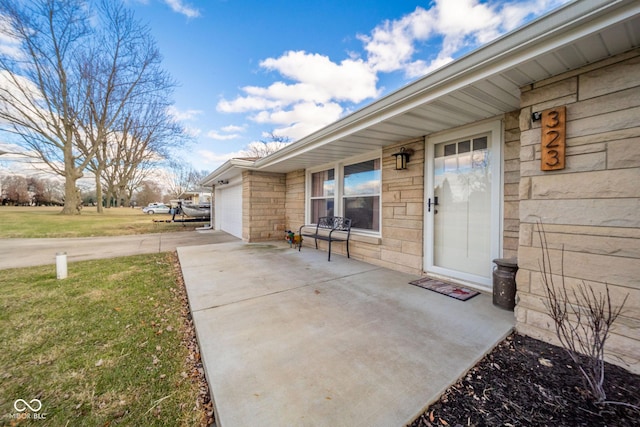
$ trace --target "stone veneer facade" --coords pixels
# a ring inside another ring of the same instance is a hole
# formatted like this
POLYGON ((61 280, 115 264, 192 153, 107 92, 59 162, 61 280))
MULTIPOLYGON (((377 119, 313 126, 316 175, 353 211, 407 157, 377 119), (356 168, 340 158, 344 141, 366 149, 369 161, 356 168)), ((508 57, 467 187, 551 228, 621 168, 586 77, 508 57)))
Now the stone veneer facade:
POLYGON ((242 178, 243 203, 242 208, 242 235, 244 241, 255 242, 273 240, 284 238, 285 222, 285 207, 286 175, 278 173, 269 173, 257 171, 243 171, 242 178))
MULTIPOLYGON (((382 237, 373 237, 354 234, 350 245, 351 256, 362 261, 417 275, 423 273, 424 245, 424 194, 425 148, 424 137, 385 147, 382 154, 382 237), (396 171, 394 158, 392 154, 398 151, 401 146, 414 151, 406 170, 396 171)), ((520 175, 519 173, 520 133, 518 125, 518 111, 504 116, 505 137, 504 152, 505 165, 504 182, 504 233, 503 244, 505 257, 517 257, 519 221, 518 212, 519 203, 518 192, 520 175)), ((305 222, 305 171, 300 170, 287 174, 286 217, 286 228, 295 231, 305 222)), ((336 253, 347 255, 343 244, 333 246, 336 253)), ((319 247, 326 248, 325 242, 319 242, 319 247)))
POLYGON ((520 124, 521 131, 519 208, 520 230, 518 253, 519 271, 517 276, 518 302, 515 311, 518 331, 557 344, 552 322, 545 309, 539 264, 541 249, 536 223, 541 220, 545 230, 554 274, 560 274, 562 254, 564 247, 564 271, 567 287, 571 289, 584 282, 594 288, 596 293, 605 291, 605 284, 609 285, 614 303, 620 303, 625 295, 629 295, 625 309, 614 325, 607 347, 607 359, 636 373, 640 371, 640 194, 640 49, 522 88, 520 124), (566 138, 567 146, 566 169, 545 173, 540 170, 540 122, 531 122, 531 113, 558 106, 566 106, 566 138))
POLYGON ((503 122, 504 126, 503 165, 503 257, 508 258, 516 258, 518 253, 519 231, 520 224, 519 217, 519 193, 520 171, 520 143, 519 112, 515 111, 505 115, 503 122))
MULTIPOLYGON (((503 256, 518 258, 516 325, 519 332, 557 344, 550 317, 546 313, 538 261, 542 253, 535 225, 540 220, 544 225, 555 272, 560 272, 561 251, 564 247, 564 272, 569 288, 584 282, 601 292, 608 283, 614 300, 618 304, 625 295, 629 295, 624 311, 614 326, 607 348, 608 360, 636 373, 640 372, 639 318, 640 308, 640 121, 640 49, 522 88, 521 110, 504 115, 503 176, 503 256), (540 122, 531 122, 531 113, 560 105, 567 107, 567 167, 563 171, 540 172, 540 122)), ((381 237, 352 235, 351 256, 362 261, 418 275, 423 271, 425 143, 423 137, 384 148, 382 154, 381 237), (414 150, 407 170, 395 171, 392 154, 402 146, 414 150)), ((284 230, 296 231, 305 222, 305 170, 283 174, 243 171, 243 240, 250 242, 284 239, 284 230)), ((334 245, 335 252, 345 254, 344 245, 334 245)))
MULTIPOLYGON (((381 199, 382 237, 352 234, 350 245, 351 256, 356 259, 397 270, 419 275, 423 272, 424 242, 424 163, 425 147, 424 138, 418 138, 383 148, 382 157, 382 194, 381 199), (414 151, 406 170, 396 171, 393 153, 397 152, 401 146, 414 151)), ((305 221, 305 188, 306 172, 302 169, 285 174, 283 187, 283 175, 245 171, 243 177, 243 194, 251 194, 252 203, 245 196, 243 208, 243 236, 245 241, 254 242, 284 238, 284 230, 297 231, 305 221), (284 200, 284 216, 282 216, 282 200, 284 200)), ((504 256, 516 256, 519 224, 518 216, 519 142, 518 112, 505 116, 505 174, 504 178, 505 207, 504 256)), ((346 255, 345 245, 333 245, 335 253, 346 255)), ((321 248, 326 250, 326 242, 318 242, 321 248)))
MULTIPOLYGON (((350 256, 356 259, 397 270, 420 274, 422 270, 422 248, 424 189, 424 138, 419 138, 384 148, 382 156, 382 172, 381 221, 383 238, 372 236, 352 234, 350 242, 350 256), (401 146, 415 151, 405 171, 395 171, 395 161, 391 154, 397 152, 401 146)), ((296 231, 305 223, 305 189, 306 171, 300 170, 286 174, 285 219, 285 229, 296 231)), ((345 244, 337 244, 332 246, 332 252, 346 255, 345 244)), ((318 246, 322 249, 326 249, 327 243, 320 241, 318 246)), ((304 244, 312 248, 313 244, 308 241, 304 244)))

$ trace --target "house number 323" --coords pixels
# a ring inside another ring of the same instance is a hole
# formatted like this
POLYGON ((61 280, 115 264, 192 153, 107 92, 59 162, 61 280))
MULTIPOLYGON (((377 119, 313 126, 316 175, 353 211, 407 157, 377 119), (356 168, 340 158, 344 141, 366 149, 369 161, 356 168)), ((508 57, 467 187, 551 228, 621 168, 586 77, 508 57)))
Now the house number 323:
POLYGON ((542 112, 542 126, 541 130, 542 134, 541 143, 541 170, 546 171, 565 169, 565 157, 566 115, 566 106, 546 110, 542 112))

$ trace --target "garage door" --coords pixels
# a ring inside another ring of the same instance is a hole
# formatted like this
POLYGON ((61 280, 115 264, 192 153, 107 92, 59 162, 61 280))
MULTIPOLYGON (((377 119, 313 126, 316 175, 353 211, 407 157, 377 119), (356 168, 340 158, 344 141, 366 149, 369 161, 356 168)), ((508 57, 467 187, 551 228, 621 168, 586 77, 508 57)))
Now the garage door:
POLYGON ((216 224, 216 228, 224 231, 239 238, 242 238, 242 184, 221 188, 216 190, 215 210, 216 224))

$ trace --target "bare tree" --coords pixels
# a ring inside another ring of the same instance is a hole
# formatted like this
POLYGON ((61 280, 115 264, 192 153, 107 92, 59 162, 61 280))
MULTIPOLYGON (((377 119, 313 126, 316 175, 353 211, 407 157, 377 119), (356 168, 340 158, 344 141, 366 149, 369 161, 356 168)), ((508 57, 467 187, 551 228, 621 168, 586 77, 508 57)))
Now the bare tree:
POLYGON ((271 131, 264 136, 266 137, 259 141, 250 143, 245 150, 248 157, 257 158, 262 158, 274 153, 283 148, 291 142, 289 137, 278 135, 271 131))
POLYGON ((93 152, 91 148, 85 146, 78 124, 78 116, 85 107, 86 97, 84 90, 87 86, 78 61, 85 40, 90 33, 89 18, 84 2, 77 0, 28 0, 17 2, 13 0, 0 0, 0 13, 3 23, 0 27, 0 34, 13 43, 16 50, 13 55, 7 54, 0 55, 0 117, 3 123, 2 130, 19 136, 32 155, 45 163, 55 172, 65 178, 65 204, 63 212, 68 214, 79 213, 81 206, 76 181, 83 176, 83 170, 93 152))
POLYGON ((53 205, 60 205, 63 203, 64 191, 64 185, 60 180, 56 179, 48 178, 50 179, 44 179, 43 197, 46 203, 53 205))
POLYGON ((151 203, 155 202, 160 201, 162 196, 162 192, 158 184, 154 182, 150 181, 143 181, 136 195, 136 200, 139 206, 145 206, 151 203))
POLYGON ((108 199, 114 198, 128 204, 133 192, 152 171, 156 167, 169 156, 169 149, 182 144, 183 136, 182 127, 168 115, 168 103, 160 97, 148 94, 149 102, 138 102, 127 108, 127 114, 118 126, 119 132, 112 134, 108 143, 104 144, 98 155, 89 167, 96 173, 100 170, 100 178, 106 189, 108 199), (102 165, 97 164, 102 161, 102 165))
POLYGON ((29 190, 32 203, 36 205, 42 205, 47 203, 44 196, 45 190, 45 186, 44 181, 36 177, 27 177, 27 183, 29 190))
MULTIPOLYGON (((162 145, 167 143, 166 134, 180 135, 183 130, 168 117, 167 110, 175 83, 161 68, 161 57, 147 26, 135 19, 132 12, 121 3, 108 0, 102 0, 99 17, 102 21, 101 29, 87 55, 84 62, 90 84, 87 89, 89 93, 87 115, 83 122, 83 130, 93 146, 99 146, 89 165, 96 179, 96 192, 98 199, 102 199, 102 181, 106 184, 108 191, 107 199, 120 199, 130 177, 140 163, 152 156, 162 156, 162 145)), ((102 211, 102 205, 98 203, 98 211, 102 211)))
POLYGON ((23 176, 19 175, 11 175, 3 178, 2 186, 3 190, 3 196, 7 203, 18 205, 23 205, 30 202, 30 198, 27 179, 23 176))
MULTIPOLYGON (((101 190, 100 179, 107 160, 104 155, 108 141, 117 140, 113 135, 123 135, 123 130, 118 128, 134 107, 148 102, 154 93, 157 99, 167 100, 175 84, 160 67, 161 57, 147 28, 135 19, 119 0, 103 0, 91 16, 83 0, 0 0, 0 35, 13 43, 15 53, 11 55, 0 55, 0 113, 1 131, 11 132, 19 136, 32 155, 47 164, 52 170, 65 178, 64 214, 80 213, 81 201, 77 182, 90 162, 97 158, 94 170, 99 194, 101 190)), ((153 103, 166 111, 167 101, 153 103)))
POLYGON ((201 188, 200 182, 208 175, 207 171, 198 171, 189 165, 179 161, 175 161, 170 164, 171 174, 171 178, 168 183, 168 192, 170 197, 177 198, 186 191, 195 191, 201 188))

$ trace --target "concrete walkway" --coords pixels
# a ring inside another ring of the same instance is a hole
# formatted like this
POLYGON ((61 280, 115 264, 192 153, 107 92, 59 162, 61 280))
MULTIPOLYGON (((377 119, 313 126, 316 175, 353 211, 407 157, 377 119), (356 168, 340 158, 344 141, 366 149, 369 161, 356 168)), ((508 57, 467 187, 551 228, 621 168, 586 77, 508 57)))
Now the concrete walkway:
POLYGON ((66 252, 68 261, 72 262, 93 259, 110 258, 148 253, 166 252, 175 250, 179 246, 202 245, 234 241, 239 239, 221 231, 211 230, 200 230, 196 231, 182 231, 163 233, 100 237, 68 238, 22 238, 0 239, 0 269, 18 268, 41 265, 55 264, 57 252, 66 252))
POLYGON ((255 245, 233 242, 196 247, 180 247, 178 251, 219 427, 270 426, 401 426, 413 419, 510 332, 514 323, 513 313, 493 307, 490 295, 480 295, 464 303, 409 284, 416 277, 338 256, 327 262, 326 253, 305 247, 301 253, 281 243, 255 245))

